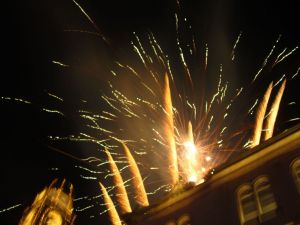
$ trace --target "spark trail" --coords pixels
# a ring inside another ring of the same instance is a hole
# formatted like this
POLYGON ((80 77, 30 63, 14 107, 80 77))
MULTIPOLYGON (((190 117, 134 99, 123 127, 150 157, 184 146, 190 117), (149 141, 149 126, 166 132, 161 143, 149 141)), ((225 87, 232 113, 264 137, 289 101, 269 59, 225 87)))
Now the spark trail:
POLYGON ((271 107, 270 115, 268 116, 266 126, 266 134, 265 132, 264 140, 266 140, 272 137, 276 120, 280 104, 285 88, 286 84, 286 80, 285 79, 281 85, 279 90, 271 107))
POLYGON ((273 85, 272 82, 268 87, 259 106, 257 110, 256 117, 255 126, 253 132, 252 142, 251 146, 252 148, 256 146, 260 143, 263 125, 264 120, 267 108, 267 106, 271 93, 273 85))
POLYGON ((122 223, 119 215, 112 200, 109 195, 105 187, 106 186, 103 186, 101 182, 99 183, 102 193, 103 193, 103 197, 105 205, 106 205, 110 220, 112 225, 121 225, 122 223))
POLYGON ((111 171, 114 182, 115 187, 116 191, 116 196, 118 205, 120 206, 120 210, 122 214, 129 213, 132 211, 128 197, 124 184, 123 179, 117 166, 113 158, 109 152, 109 151, 106 150, 106 152, 110 166, 111 171))
POLYGON ((164 95, 164 100, 165 120, 164 131, 167 142, 168 149, 169 153, 167 154, 168 160, 167 165, 169 165, 168 172, 168 173, 170 177, 170 183, 174 185, 178 182, 179 175, 178 174, 178 169, 177 156, 175 140, 174 131, 174 123, 173 108, 170 88, 168 75, 166 74, 165 74, 164 95))
POLYGON ((133 186, 134 190, 136 203, 141 207, 145 207, 149 205, 147 194, 145 190, 144 184, 138 167, 135 160, 132 155, 128 147, 123 143, 123 148, 129 165, 129 169, 132 179, 133 186))

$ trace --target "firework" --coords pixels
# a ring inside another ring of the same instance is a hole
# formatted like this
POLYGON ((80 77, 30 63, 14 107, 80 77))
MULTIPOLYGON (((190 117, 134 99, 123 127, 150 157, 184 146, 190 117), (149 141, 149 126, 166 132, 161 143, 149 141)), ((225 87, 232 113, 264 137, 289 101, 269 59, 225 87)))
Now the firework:
POLYGON ((147 194, 145 190, 144 184, 138 167, 135 160, 132 155, 128 147, 123 143, 123 148, 129 165, 129 169, 132 179, 133 186, 135 194, 135 198, 136 202, 139 206, 144 207, 149 205, 147 194))
POLYGON ((284 80, 279 90, 271 107, 270 114, 267 119, 265 137, 264 135, 264 140, 266 140, 272 137, 276 120, 280 104, 282 96, 283 96, 284 91, 286 84, 286 80, 284 80))
POLYGON ((120 207, 121 212, 122 214, 131 212, 132 211, 131 208, 127 193, 124 184, 123 179, 117 166, 110 153, 106 150, 106 154, 107 154, 110 167, 114 182, 116 190, 116 195, 118 204, 120 207))
POLYGON ((121 220, 118 213, 112 200, 107 192, 106 188, 100 183, 99 182, 101 190, 102 191, 105 205, 106 205, 110 220, 112 225, 118 225, 122 224, 121 220))
MULTIPOLYGON (((228 119, 231 107, 238 96, 242 95, 243 87, 238 88, 233 97, 227 97, 230 82, 223 79, 223 72, 226 73, 226 66, 220 66, 216 91, 209 96, 198 96, 198 80, 192 80, 199 74, 193 74, 194 68, 190 67, 190 58, 203 53, 196 52, 196 42, 194 38, 188 43, 184 43, 179 34, 180 18, 176 13, 176 44, 175 49, 179 54, 176 64, 172 62, 172 58, 159 43, 158 39, 151 33, 143 35, 148 39, 144 41, 134 33, 134 39, 131 44, 141 63, 141 67, 124 63, 120 61, 115 61, 115 67, 110 69, 112 76, 108 80, 109 91, 102 94, 101 98, 108 106, 94 112, 85 108, 80 108, 78 112, 87 129, 78 134, 65 137, 51 137, 51 140, 67 140, 94 144, 106 153, 107 157, 101 158, 92 157, 82 160, 91 164, 97 163, 97 172, 77 165, 77 167, 92 175, 80 175, 81 179, 98 181, 112 176, 114 185, 105 187, 100 183, 104 201, 112 223, 117 224, 121 223, 117 210, 120 209, 120 214, 126 214, 132 211, 125 185, 132 185, 129 189, 134 189, 134 198, 138 207, 145 207, 149 205, 148 197, 160 191, 169 191, 183 184, 190 182, 196 184, 204 183, 204 178, 211 169, 226 161, 232 152, 242 150, 242 142, 248 138, 237 136, 244 132, 245 124, 238 128, 230 130, 228 119), (119 169, 119 159, 123 156, 118 145, 121 141, 126 157, 124 168, 119 169), (113 202, 110 195, 114 190, 116 198, 116 207, 113 202), (121 173, 130 175, 130 179, 124 182, 121 173), (105 164, 110 166, 110 173, 105 175, 105 164), (188 87, 184 87, 184 79, 188 80, 188 87), (231 139, 237 138, 232 145, 231 139), (132 146, 131 152, 127 146, 132 146), (147 178, 143 180, 142 175, 147 178)), ((266 114, 272 90, 276 85, 270 84, 267 89, 257 109, 253 135, 250 139, 250 148, 258 145, 262 140, 261 136, 265 129, 264 141, 272 136, 280 102, 284 91, 286 80, 280 88, 268 115, 266 114)), ((280 51, 279 55, 274 57, 280 38, 279 37, 254 77, 252 83, 257 82, 269 65, 273 68, 295 52, 296 49, 280 51)), ((103 36, 96 24, 80 5, 75 1, 76 5, 93 26, 97 32, 74 30, 67 30, 98 35, 107 43, 107 39, 103 36)), ((208 61, 209 44, 205 43, 203 69, 205 75, 209 75, 210 65, 208 61)), ((231 62, 236 60, 236 53, 242 34, 241 32, 234 44, 231 54, 231 62)), ((65 69, 73 68, 71 64, 58 60, 52 60, 54 64, 65 69)), ((68 114, 55 109, 41 108, 45 112, 59 115, 64 117, 68 114)), ((2 97, 3 100, 11 100, 28 104, 33 104, 28 101, 16 98, 2 97)), ((77 199, 95 199, 100 196, 89 196, 77 199)), ((61 102, 63 98, 47 93, 52 97, 61 102)), ((94 204, 89 204, 80 211, 92 208, 94 204)), ((257 100, 249 112, 255 109, 257 100)), ((298 75, 299 68, 292 78, 298 75)), ((201 91, 207 87, 203 84, 201 91)), ((56 197, 55 201, 59 201, 60 197, 56 197)), ((69 208, 72 202, 67 202, 69 208)), ((80 101, 86 103, 85 99, 80 101)))
POLYGON ((175 140, 174 131, 174 124, 173 122, 174 118, 173 113, 171 93, 170 88, 168 75, 166 74, 165 74, 164 95, 164 108, 166 116, 165 117, 164 133, 167 141, 168 151, 169 151, 168 156, 168 173, 170 176, 170 183, 174 185, 178 182, 178 171, 177 156, 175 140))
POLYGON ((264 95, 263 99, 260 104, 257 110, 256 119, 254 130, 254 134, 253 134, 251 147, 254 147, 260 143, 262 131, 264 118, 265 118, 265 114, 267 109, 267 105, 271 94, 273 84, 272 83, 268 86, 267 90, 264 95))

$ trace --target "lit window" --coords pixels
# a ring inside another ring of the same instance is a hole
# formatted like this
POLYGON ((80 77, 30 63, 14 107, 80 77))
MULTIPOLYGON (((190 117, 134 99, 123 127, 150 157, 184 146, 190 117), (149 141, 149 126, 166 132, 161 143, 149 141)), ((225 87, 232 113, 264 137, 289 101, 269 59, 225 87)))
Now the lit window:
POLYGON ((269 180, 266 176, 263 176, 256 180, 254 184, 254 188, 256 196, 257 204, 259 212, 259 218, 261 222, 265 221, 272 218, 276 216, 277 203, 276 203, 271 187, 269 180))
POLYGON ((257 218, 258 214, 255 197, 254 194, 252 187, 249 185, 244 185, 240 187, 237 194, 238 194, 238 199, 241 224, 247 224, 252 225, 257 224, 257 218))
POLYGON ((300 158, 297 158, 294 162, 293 160, 292 167, 292 174, 297 188, 299 193, 300 193, 300 158))

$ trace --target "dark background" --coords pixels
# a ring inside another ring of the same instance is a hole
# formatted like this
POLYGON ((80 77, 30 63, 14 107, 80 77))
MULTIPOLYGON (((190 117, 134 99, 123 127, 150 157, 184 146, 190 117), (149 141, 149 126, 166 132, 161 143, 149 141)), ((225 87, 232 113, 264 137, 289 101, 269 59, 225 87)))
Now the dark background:
MULTIPOLYGON (((30 205, 35 195, 57 177, 61 178, 65 177, 75 185, 75 197, 88 194, 92 196, 99 193, 97 182, 80 179, 78 174, 83 172, 74 167, 78 161, 47 148, 48 144, 58 146, 48 141, 48 135, 67 135, 81 128, 71 113, 77 109, 81 99, 87 99, 99 107, 98 97, 103 89, 103 83, 113 60, 119 55, 126 55, 130 50, 130 43, 133 31, 142 34, 150 30, 160 38, 162 45, 171 48, 169 42, 174 42, 174 12, 178 9, 175 0, 129 1, 78 1, 98 26, 100 31, 108 40, 109 44, 105 43, 100 36, 68 31, 65 30, 80 30, 97 31, 72 1, 45 0, 41 1, 28 0, 30 1, 11 1, 2 5, 1 36, 1 83, 0 95, 26 99, 33 103, 29 105, 1 99, 1 144, 0 167, 1 180, 0 197, 0 210, 19 203, 23 205, 10 211, 0 213, 0 224, 17 224, 25 208, 30 205), (42 107, 61 109, 65 113, 65 117, 49 114, 42 111, 42 107), (61 103, 48 96, 47 91, 64 97, 65 101, 61 103), (60 61, 71 66, 66 68, 53 64, 52 60, 60 61), (59 167, 58 171, 50 170, 59 167)), ((245 69, 245 73, 233 78, 237 85, 248 82, 250 75, 257 71, 279 34, 282 34, 282 43, 290 49, 299 44, 300 37, 297 1, 254 1, 219 0, 215 1, 182 1, 182 13, 187 16, 200 43, 211 43, 214 60, 218 66, 219 61, 234 42, 240 31, 243 31, 241 47, 244 53, 239 63, 245 69)), ((103 224, 107 219, 105 215, 99 216, 102 207, 97 206, 78 214, 77 224, 103 224), (96 216, 90 219, 90 215, 96 216)), ((57 145, 63 150, 79 157, 88 155, 86 147, 79 144, 66 143, 57 145)), ((279 127, 284 129, 294 124, 284 122, 288 118, 299 117, 299 106, 291 109, 287 107, 280 112, 279 119, 283 121, 279 127)), ((299 78, 292 81, 283 100, 287 102, 296 101, 300 98, 296 89, 299 83, 299 78)), ((290 58, 290 63, 282 66, 287 75, 295 73, 299 65, 299 52, 290 58)), ((254 90, 253 95, 262 94, 266 83, 273 79, 270 79, 254 90)), ((89 201, 76 206, 82 208, 93 202, 89 201)))

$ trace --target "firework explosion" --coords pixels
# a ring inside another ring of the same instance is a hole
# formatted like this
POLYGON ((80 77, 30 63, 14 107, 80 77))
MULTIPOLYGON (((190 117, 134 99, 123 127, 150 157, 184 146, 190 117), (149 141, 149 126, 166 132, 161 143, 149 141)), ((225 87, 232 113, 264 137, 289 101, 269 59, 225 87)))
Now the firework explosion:
MULTIPOLYGON (((244 124, 240 127, 230 128, 232 109, 238 98, 242 98, 245 91, 244 87, 230 89, 230 82, 224 79, 224 74, 228 73, 223 65, 211 65, 209 61, 209 52, 208 43, 198 49, 195 37, 182 38, 180 31, 181 17, 175 13, 176 43, 174 47, 179 56, 174 60, 164 48, 153 33, 149 32, 141 37, 134 32, 131 44, 133 51, 136 55, 134 62, 114 61, 114 67, 110 69, 111 75, 107 82, 109 91, 101 94, 101 105, 107 104, 96 112, 84 106, 78 110, 78 116, 87 128, 78 134, 65 137, 59 136, 50 136, 51 140, 55 142, 67 140, 74 142, 94 143, 104 156, 93 156, 81 159, 74 157, 75 153, 69 156, 93 166, 96 170, 91 170, 87 167, 76 166, 92 176, 80 176, 86 180, 100 180, 101 194, 97 196, 79 197, 75 201, 94 200, 102 196, 107 209, 100 213, 108 212, 112 224, 121 224, 118 211, 122 214, 130 213, 134 207, 145 207, 149 205, 149 199, 154 195, 160 196, 175 189, 182 184, 191 183, 197 185, 205 181, 205 176, 214 168, 225 162, 232 153, 244 149, 249 151, 263 140, 267 140, 272 136, 281 100, 284 93, 286 82, 297 77, 299 69, 295 68, 295 73, 281 78, 275 84, 271 83, 266 90, 265 94, 249 104, 243 111, 241 120, 256 111, 254 127, 245 128, 244 124), (213 76, 218 78, 214 93, 205 93, 205 84, 201 83, 197 77, 212 76, 211 67, 215 67, 213 76), (199 72, 194 74, 193 59, 199 63, 199 72), (275 91, 276 95, 271 106, 269 104, 275 91), (272 91, 280 84, 279 90, 272 91)), ((274 68, 285 60, 296 51, 297 47, 290 49, 278 49, 279 37, 264 60, 261 67, 253 75, 252 86, 270 67, 274 68)), ((74 1, 75 4, 94 27, 97 35, 107 42, 92 19, 78 3, 74 1)), ((236 64, 235 54, 238 48, 242 33, 240 33, 233 45, 230 63, 236 64)), ((66 115, 62 110, 42 108, 45 112, 62 116, 66 115)), ((3 100, 11 100, 30 104, 32 102, 16 98, 2 97, 3 100)), ((72 67, 60 61, 53 60, 54 65, 66 68, 72 67)), ((97 204, 90 204, 85 207, 77 210, 77 212, 88 210, 97 204)), ((48 95, 62 102, 63 98, 49 92, 48 95)))

